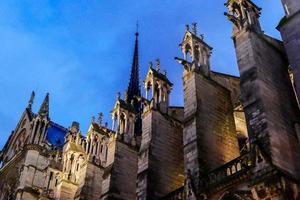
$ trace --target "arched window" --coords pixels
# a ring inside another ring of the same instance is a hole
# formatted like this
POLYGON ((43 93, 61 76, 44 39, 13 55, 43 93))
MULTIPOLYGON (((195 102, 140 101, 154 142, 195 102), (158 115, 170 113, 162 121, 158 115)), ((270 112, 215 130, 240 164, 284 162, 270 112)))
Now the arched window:
POLYGON ((195 45, 194 50, 194 60, 199 66, 200 62, 200 52, 199 45, 195 45))
POLYGON ((184 50, 185 50, 184 55, 185 60, 190 61, 188 62, 192 62, 191 49, 191 48, 190 44, 186 44, 184 50))
POLYGON ((36 123, 36 128, 35 126, 34 134, 32 139, 32 143, 36 142, 35 141, 35 137, 36 139, 37 132, 39 128, 40 121, 38 120, 36 123))
POLYGON ((156 103, 158 103, 160 94, 160 88, 158 83, 155 84, 155 90, 154 88, 155 94, 155 99, 156 103))
POLYGON ((121 126, 119 128, 120 134, 124 134, 126 132, 125 127, 125 114, 123 113, 121 113, 120 117, 120 121, 119 124, 120 122, 119 126, 121 126))
POLYGON ((118 117, 116 113, 113 115, 112 129, 114 131, 116 131, 118 127, 118 119, 117 121, 118 117))
POLYGON ((148 81, 146 85, 146 99, 148 99, 148 100, 153 98, 152 89, 151 90, 152 86, 152 85, 150 81, 148 81))

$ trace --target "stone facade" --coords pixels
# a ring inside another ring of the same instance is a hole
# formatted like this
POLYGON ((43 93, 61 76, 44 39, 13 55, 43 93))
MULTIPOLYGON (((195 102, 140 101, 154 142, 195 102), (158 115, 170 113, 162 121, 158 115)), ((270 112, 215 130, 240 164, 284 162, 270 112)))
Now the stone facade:
POLYGON ((160 73, 159 64, 158 62, 155 70, 150 66, 145 82, 146 91, 152 90, 152 96, 147 95, 148 99, 144 99, 144 109, 142 117, 143 131, 140 150, 139 151, 139 158, 138 183, 138 194, 137 192, 138 199, 158 199, 163 197, 180 187, 182 187, 184 183, 182 135, 182 130, 183 108, 177 107, 169 107, 169 96, 171 84, 165 76, 164 74, 160 73))
POLYGON ((73 122, 70 128, 64 128, 51 120, 49 114, 49 94, 47 94, 38 112, 33 112, 32 107, 35 94, 33 92, 20 120, 0 154, 0 200, 12 199, 23 200, 134 200, 154 200, 158 199, 173 200, 187 199, 192 200, 300 200, 300 150, 299 146, 300 138, 299 83, 299 58, 298 53, 300 30, 298 24, 300 3, 295 0, 282 0, 287 15, 278 26, 282 34, 283 42, 273 38, 263 32, 259 22, 261 9, 250 0, 230 0, 225 4, 229 12, 224 14, 233 24, 233 39, 240 73, 239 77, 211 71, 210 58, 213 49, 205 41, 203 35, 197 33, 197 24, 187 25, 183 39, 180 45, 184 58, 175 58, 183 67, 183 78, 184 107, 175 107, 170 105, 171 82, 161 67, 159 59, 149 65, 149 69, 144 82, 145 97, 141 96, 139 81, 138 38, 137 32, 129 86, 123 97, 119 92, 112 113, 112 129, 102 122, 101 112, 96 120, 93 116, 86 134, 81 133, 79 123, 73 122))
POLYGON ((300 57, 299 53, 300 43, 300 31, 298 28, 294 28, 300 26, 300 2, 296 0, 282 0, 286 16, 282 19, 277 28, 281 33, 283 40, 286 52, 289 60, 290 66, 293 72, 294 76, 294 82, 298 96, 298 100, 300 99, 300 95, 299 97, 300 91, 300 57))
POLYGON ((109 193, 107 195, 107 199, 121 199, 128 200, 136 198, 136 192, 137 170, 137 161, 138 159, 137 150, 127 145, 122 142, 117 141, 115 154, 116 154, 112 170, 111 181, 109 193))

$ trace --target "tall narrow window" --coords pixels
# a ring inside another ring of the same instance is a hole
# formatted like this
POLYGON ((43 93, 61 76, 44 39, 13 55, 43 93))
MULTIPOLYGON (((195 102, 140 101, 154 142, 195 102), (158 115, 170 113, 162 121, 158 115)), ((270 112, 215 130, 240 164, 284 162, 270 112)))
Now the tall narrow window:
POLYGON ((107 160, 108 152, 108 146, 106 146, 105 151, 106 149, 105 160, 107 160))
POLYGON ((48 179, 47 189, 49 189, 50 184, 53 177, 53 172, 50 172, 49 181, 48 179))
POLYGON ((297 93, 296 88, 295 82, 294 75, 290 66, 289 65, 288 71, 290 79, 293 89, 297 103, 299 108, 300 108, 300 104, 297 93))
POLYGON ((284 4, 284 8, 286 15, 290 15, 289 9, 287 5, 288 4, 284 4))
POLYGON ((33 143, 35 142, 35 138, 37 133, 37 131, 39 127, 39 121, 37 121, 34 133, 32 140, 32 144, 33 143))

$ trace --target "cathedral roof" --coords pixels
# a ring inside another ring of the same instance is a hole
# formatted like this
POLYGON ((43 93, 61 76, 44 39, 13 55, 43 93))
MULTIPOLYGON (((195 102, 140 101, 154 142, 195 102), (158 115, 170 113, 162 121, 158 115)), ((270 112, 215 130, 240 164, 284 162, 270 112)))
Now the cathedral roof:
POLYGON ((135 109, 134 105, 131 104, 131 103, 120 98, 118 98, 114 108, 112 112, 116 110, 117 109, 121 108, 128 111, 132 113, 137 113, 135 109))
POLYGON ((107 128, 106 132, 104 127, 104 130, 103 127, 99 126, 100 125, 96 123, 92 123, 91 125, 94 131, 95 131, 100 134, 104 135, 108 137, 110 137, 109 132, 110 132, 107 128))
POLYGON ((119 100, 120 106, 120 107, 133 113, 135 113, 136 112, 134 107, 131 103, 127 103, 127 102, 121 99, 119 100))
POLYGON ((49 143, 54 146, 60 148, 62 148, 64 144, 65 137, 66 133, 67 135, 68 129, 64 128, 64 127, 57 124, 51 121, 50 124, 50 125, 47 130, 47 134, 46 138, 49 143))
POLYGON ((152 68, 150 68, 153 74, 153 76, 159 79, 164 81, 170 85, 171 87, 173 85, 169 80, 166 75, 163 74, 156 70, 151 67, 152 68))

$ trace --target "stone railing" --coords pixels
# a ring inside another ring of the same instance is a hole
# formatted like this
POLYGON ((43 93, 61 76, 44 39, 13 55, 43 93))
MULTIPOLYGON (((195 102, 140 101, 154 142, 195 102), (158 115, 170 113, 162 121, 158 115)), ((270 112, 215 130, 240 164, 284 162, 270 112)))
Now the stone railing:
POLYGON ((185 196, 184 190, 184 186, 180 188, 179 188, 176 190, 170 193, 166 196, 160 199, 163 200, 182 200, 186 199, 185 196))
POLYGON ((231 185, 243 180, 249 175, 250 171, 250 170, 254 165, 252 154, 249 152, 242 154, 241 156, 210 172, 206 175, 201 178, 199 183, 200 191, 206 192, 207 191, 211 191, 220 190, 231 185))
MULTIPOLYGON (((252 153, 248 152, 214 170, 211 171, 207 174, 201 177, 199 181, 199 186, 198 195, 208 193, 216 192, 231 186, 242 181, 243 181, 249 177, 251 170, 250 170, 254 165, 252 153)), ((162 200, 180 200, 185 199, 184 186, 166 195, 162 200)))

